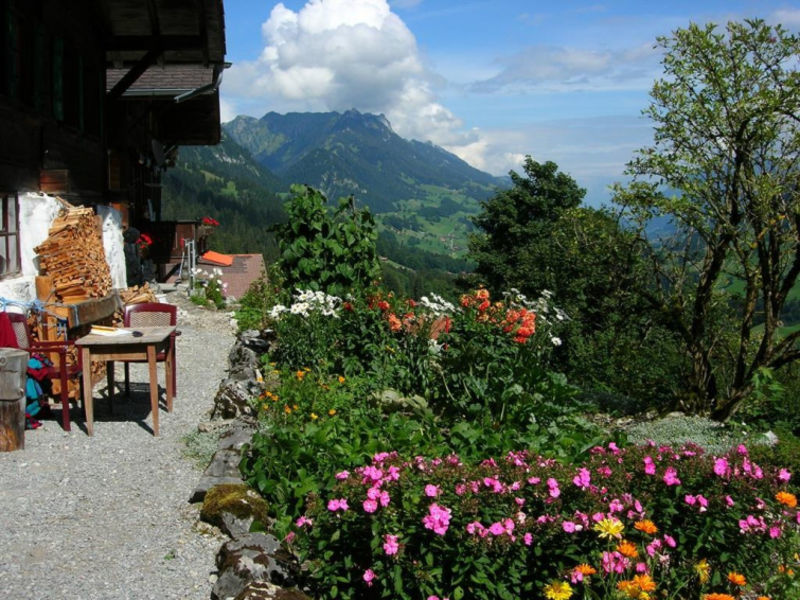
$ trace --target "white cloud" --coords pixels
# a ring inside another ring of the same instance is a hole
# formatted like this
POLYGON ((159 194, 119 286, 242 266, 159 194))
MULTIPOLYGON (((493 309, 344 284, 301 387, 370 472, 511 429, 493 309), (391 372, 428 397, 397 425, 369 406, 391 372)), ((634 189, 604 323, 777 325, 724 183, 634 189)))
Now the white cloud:
POLYGON ((590 50, 579 48, 538 45, 529 47, 513 55, 502 58, 497 61, 501 68, 498 74, 473 85, 472 90, 480 92, 517 92, 525 90, 551 91, 580 90, 611 90, 649 87, 658 71, 658 54, 651 43, 621 50, 590 50))
MULTIPOLYGON (((226 93, 235 98, 238 105, 251 107, 262 104, 261 114, 288 105, 294 110, 331 110, 342 111, 355 108, 365 112, 384 113, 400 135, 439 143, 453 140, 461 123, 447 108, 437 102, 432 88, 438 78, 425 67, 414 36, 385 0, 311 0, 297 13, 278 3, 261 27, 265 46, 258 60, 235 64, 226 75, 226 93)), ((406 1, 399 4, 408 7, 415 3, 406 1)))
POLYGON ((788 28, 795 28, 800 27, 800 9, 783 9, 781 10, 776 10, 772 15, 772 21, 783 25, 788 28))

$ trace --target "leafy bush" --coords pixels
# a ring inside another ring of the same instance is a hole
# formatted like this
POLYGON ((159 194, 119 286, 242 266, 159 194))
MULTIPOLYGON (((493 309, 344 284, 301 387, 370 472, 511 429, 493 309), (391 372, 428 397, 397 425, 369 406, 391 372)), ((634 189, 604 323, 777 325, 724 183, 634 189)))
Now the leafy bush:
POLYGON ((279 273, 271 267, 269 275, 264 274, 251 284, 247 292, 240 298, 235 315, 239 332, 251 329, 260 330, 266 328, 269 322, 269 311, 276 302, 280 289, 274 282, 279 280, 279 273))
POLYGON ((197 305, 215 308, 219 310, 226 306, 226 302, 224 294, 226 286, 222 281, 221 277, 222 273, 220 269, 214 269, 211 271, 206 271, 198 268, 194 270, 195 283, 191 295, 191 300, 197 305))
POLYGON ((719 457, 705 455, 695 445, 678 448, 647 446, 623 449, 611 444, 596 448, 587 462, 571 467, 523 452, 510 452, 502 458, 469 465, 457 456, 406 459, 396 452, 381 452, 359 468, 338 471, 334 484, 310 501, 307 512, 295 522, 296 536, 288 536, 312 566, 309 572, 318 598, 512 598, 531 597, 568 598, 576 592, 586 598, 698 598, 702 594, 772 594, 772 598, 795 598, 800 588, 790 574, 799 537, 796 486, 788 484, 792 474, 782 468, 756 465, 743 445, 719 457))
POLYGON ((298 288, 320 290, 333 294, 343 294, 353 289, 369 285, 380 276, 380 270, 376 249, 377 234, 374 221, 368 209, 357 210, 352 199, 340 199, 338 207, 331 216, 324 206, 327 200, 322 193, 308 186, 294 185, 291 189, 293 195, 286 207, 288 222, 275 228, 280 250, 279 264, 289 289, 298 288))

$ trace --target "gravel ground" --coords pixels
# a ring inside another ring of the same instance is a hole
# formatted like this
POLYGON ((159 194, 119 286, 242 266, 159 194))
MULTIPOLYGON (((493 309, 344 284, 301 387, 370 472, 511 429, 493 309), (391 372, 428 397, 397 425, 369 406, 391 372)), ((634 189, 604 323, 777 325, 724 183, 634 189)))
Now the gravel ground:
MULTIPOLYGON (((182 438, 208 417, 219 382, 224 378, 228 352, 235 338, 229 315, 198 308, 190 303, 182 291, 168 293, 167 300, 179 306, 179 328, 183 334, 177 338, 177 394, 172 413, 160 412, 160 437, 152 437, 146 365, 131 365, 131 398, 118 393, 112 415, 105 400, 105 382, 96 385, 94 437, 88 437, 82 418, 74 408, 71 433, 61 430, 59 411, 40 428, 26 432, 24 450, 0 454, 0 597, 14 599, 103 599, 208 599, 215 570, 214 558, 223 540, 215 530, 197 524, 198 507, 186 502, 201 473, 200 467, 184 456, 182 438)), ((163 365, 158 366, 163 405, 164 400, 163 365)), ((119 365, 115 381, 124 380, 119 365)))

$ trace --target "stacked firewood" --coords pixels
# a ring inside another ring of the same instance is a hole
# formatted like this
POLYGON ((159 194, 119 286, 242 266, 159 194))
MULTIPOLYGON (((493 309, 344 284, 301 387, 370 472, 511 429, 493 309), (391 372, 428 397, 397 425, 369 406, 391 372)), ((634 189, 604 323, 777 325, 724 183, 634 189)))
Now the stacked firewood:
MULTIPOLYGON (((65 204, 63 209, 50 226, 47 239, 34 249, 38 257, 40 274, 36 279, 37 297, 47 305, 50 313, 63 311, 57 305, 73 305, 95 298, 103 298, 112 291, 112 280, 109 266, 105 258, 100 221, 91 207, 75 207, 65 204)), ((39 316, 37 325, 32 331, 39 340, 64 340, 66 332, 58 329, 56 318, 50 314, 39 316)), ((92 364, 93 382, 101 379, 105 371, 102 363, 92 364)), ((77 364, 77 348, 71 347, 67 354, 67 363, 77 364)), ((77 381, 70 381, 70 396, 77 399, 80 389, 77 381)), ((60 388, 58 380, 53 380, 53 391, 56 395, 60 388)), ((76 336, 85 333, 86 325, 73 332, 76 336)), ((58 356, 54 354, 49 357, 57 367, 58 356)))
POLYGON ((79 207, 67 207, 54 221, 49 230, 49 238, 34 249, 38 257, 41 275, 50 277, 55 301, 66 304, 74 304, 93 298, 105 297, 112 289, 112 280, 109 267, 106 261, 98 219, 91 208, 79 207))
POLYGON ((146 282, 140 286, 133 286, 119 292, 122 303, 124 305, 138 304, 148 302, 159 302, 153 289, 148 286, 150 285, 146 282))

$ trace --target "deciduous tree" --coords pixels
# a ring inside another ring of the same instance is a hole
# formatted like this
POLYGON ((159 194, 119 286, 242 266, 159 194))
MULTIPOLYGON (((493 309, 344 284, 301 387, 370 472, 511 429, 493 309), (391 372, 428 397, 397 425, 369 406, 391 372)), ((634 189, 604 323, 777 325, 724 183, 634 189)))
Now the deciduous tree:
POLYGON ((782 311, 800 273, 800 168, 798 150, 800 143, 800 39, 780 26, 769 26, 760 20, 730 23, 725 27, 691 25, 657 41, 663 51, 664 77, 655 82, 646 112, 656 128, 653 145, 639 150, 627 169, 635 181, 626 188, 618 188, 617 200, 632 210, 641 224, 654 215, 670 216, 678 231, 674 239, 649 241, 653 281, 643 295, 680 337, 688 362, 688 391, 681 399, 681 407, 689 412, 708 414, 723 420, 730 417, 752 389, 753 376, 762 367, 777 368, 800 358, 799 333, 781 333, 782 311))

